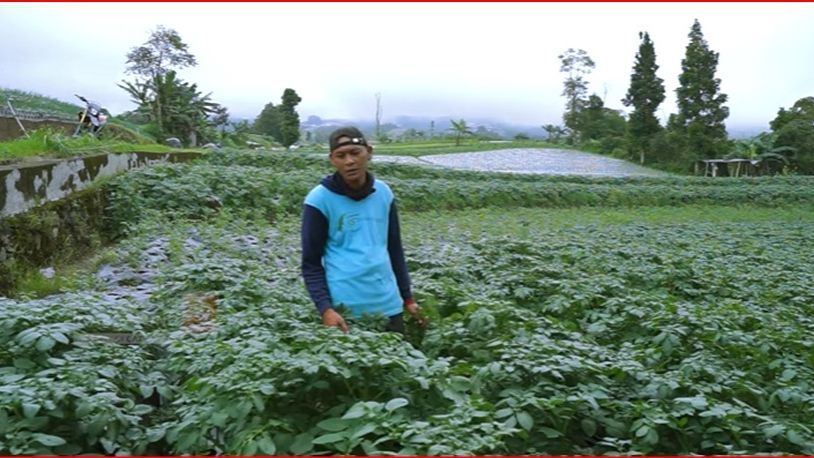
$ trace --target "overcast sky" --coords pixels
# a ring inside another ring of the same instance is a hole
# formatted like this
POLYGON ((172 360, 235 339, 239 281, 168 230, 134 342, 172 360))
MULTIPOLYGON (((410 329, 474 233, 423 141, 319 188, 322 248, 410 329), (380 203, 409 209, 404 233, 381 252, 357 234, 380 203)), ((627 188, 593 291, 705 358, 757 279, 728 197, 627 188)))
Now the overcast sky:
POLYGON ((285 87, 294 88, 303 99, 297 110, 303 118, 313 114, 326 118, 374 118, 376 91, 381 93, 385 119, 394 115, 480 117, 534 125, 560 123, 564 102, 558 56, 569 47, 585 49, 596 63, 589 89, 605 99, 607 106, 621 109, 641 31, 648 31, 655 45, 660 77, 664 78, 668 97, 661 107, 662 118, 676 111, 674 94, 692 20, 698 18, 710 47, 721 54, 717 73, 723 92, 729 95, 730 115, 727 126, 766 126, 781 106, 787 107, 803 96, 814 96, 814 3, 343 3, 166 3, 0 4, 0 86, 32 91, 73 102, 75 92, 98 100, 115 114, 135 107, 116 83, 131 76, 124 74, 127 51, 145 42, 158 24, 177 30, 200 64, 179 72, 182 78, 195 83, 238 117, 254 118, 268 101, 278 103, 285 87))

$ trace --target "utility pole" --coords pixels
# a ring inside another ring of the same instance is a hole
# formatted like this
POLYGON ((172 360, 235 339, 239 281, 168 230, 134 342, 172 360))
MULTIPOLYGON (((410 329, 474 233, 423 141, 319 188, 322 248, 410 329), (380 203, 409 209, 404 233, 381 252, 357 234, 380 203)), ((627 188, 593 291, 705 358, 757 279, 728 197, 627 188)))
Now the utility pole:
POLYGON ((381 101, 381 93, 376 92, 375 96, 376 102, 376 111, 375 120, 376 122, 375 127, 376 139, 381 138, 381 118, 382 114, 381 101))

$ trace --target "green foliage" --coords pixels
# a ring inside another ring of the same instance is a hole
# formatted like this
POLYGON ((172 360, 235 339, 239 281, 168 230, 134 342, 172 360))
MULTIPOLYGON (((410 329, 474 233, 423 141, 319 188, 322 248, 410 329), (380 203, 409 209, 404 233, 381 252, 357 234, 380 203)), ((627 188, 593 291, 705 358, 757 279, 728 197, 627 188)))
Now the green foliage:
MULTIPOLYGON (((226 207, 203 223, 178 219, 170 225, 164 214, 141 220, 109 263, 145 274, 127 281, 133 288, 155 282, 150 300, 109 299, 107 285, 33 301, 1 301, 0 310, 0 424, 0 452, 24 454, 328 454, 363 455, 662 454, 811 454, 814 361, 809 357, 814 322, 806 311, 814 297, 809 287, 814 248, 807 233, 812 214, 803 210, 774 221, 785 209, 709 210, 708 219, 659 208, 660 216, 618 209, 611 220, 605 207, 588 213, 490 210, 453 213, 403 213, 406 250, 417 299, 432 317, 431 327, 411 346, 392 334, 379 333, 354 322, 348 335, 321 326, 299 278, 299 218, 251 219, 226 207), (205 330, 185 325, 186 296, 192 290, 217 297, 217 314, 205 330), (143 338, 142 346, 123 346, 94 335, 100 332, 131 332, 143 338)), ((738 181, 673 178, 684 187, 730 188, 738 181)), ((278 156, 268 160, 294 171, 308 164, 278 156)), ((220 161, 251 161, 264 155, 229 155, 220 161)), ((392 175, 415 176, 417 170, 392 166, 392 175)), ((170 187, 184 175, 160 181, 170 187)), ((400 203, 412 201, 399 190, 400 203)), ((788 179, 801 185, 805 176, 788 179)))
POLYGON ((658 77, 656 73, 659 67, 656 63, 656 57, 654 45, 647 32, 640 32, 641 43, 636 55, 629 89, 625 97, 622 101, 625 106, 633 107, 627 125, 627 139, 630 150, 634 156, 639 156, 639 164, 644 164, 646 154, 649 150, 653 135, 662 129, 656 114, 659 105, 664 101, 665 91, 662 79, 658 77))
POLYGON ((222 126, 220 139, 224 146, 231 147, 244 147, 247 141, 254 141, 258 143, 267 145, 270 142, 258 135, 252 136, 252 128, 248 121, 243 120, 238 122, 231 122, 226 126, 222 126))
POLYGON ((72 283, 70 277, 66 277, 61 275, 56 275, 50 278, 46 278, 39 270, 33 270, 25 273, 15 286, 15 293, 19 296, 23 296, 31 298, 39 298, 67 290, 72 289, 72 283))
POLYGON ((282 96, 282 102, 279 108, 280 120, 280 136, 278 140, 284 147, 288 148, 300 139, 300 125, 299 116, 296 111, 296 107, 302 100, 292 88, 286 88, 282 96))
POLYGON ((588 83, 584 80, 584 76, 588 75, 595 66, 593 61, 583 49, 576 50, 569 48, 564 54, 559 56, 561 63, 560 72, 567 72, 568 76, 565 81, 563 94, 567 99, 566 111, 563 116, 565 128, 549 124, 541 127, 547 132, 549 141, 558 142, 561 136, 567 134, 569 143, 590 151, 606 154, 610 154, 624 146, 624 140, 626 121, 620 111, 606 108, 602 99, 595 94, 587 96, 588 83))
POLYGON ((735 158, 756 159, 765 153, 769 153, 772 149, 772 145, 775 141, 776 135, 764 132, 756 136, 748 139, 743 139, 735 140, 733 143, 734 148, 727 157, 730 158, 735 158))
POLYGON ((814 174, 814 126, 811 121, 799 119, 795 119, 786 124, 776 132, 777 137, 773 145, 777 148, 782 147, 787 147, 793 150, 791 157, 793 163, 801 174, 814 174))
POLYGON ((814 121, 814 97, 805 97, 796 101, 790 110, 780 109, 776 118, 770 123, 774 136, 774 141, 772 145, 775 149, 783 149, 778 152, 789 159, 799 173, 814 174, 814 129, 812 125, 814 121))
POLYGON ((281 100, 281 104, 277 106, 270 102, 266 104, 264 108, 255 120, 253 126, 254 132, 270 136, 285 147, 288 148, 299 140, 300 134, 300 125, 299 116, 296 111, 296 107, 302 99, 297 94, 295 90, 288 88, 284 91, 281 100))
POLYGON ((490 174, 373 163, 373 172, 394 187, 402 213, 403 238, 416 298, 432 320, 424 331, 408 320, 408 340, 379 331, 383 316, 351 321, 348 335, 321 325, 301 281, 299 215, 304 195, 331 168, 325 157, 224 150, 193 164, 164 165, 133 171, 108 182, 110 217, 129 234, 94 265, 102 269, 75 277, 76 291, 38 298, 0 299, 0 454, 251 455, 389 455, 814 454, 814 389, 812 292, 814 180, 803 176, 711 180, 691 177, 607 178, 490 174), (190 319, 196 297, 213 298, 210 316, 190 319), (137 346, 117 343, 99 333, 126 333, 141 341, 137 346))
POLYGON ((159 26, 142 46, 134 48, 127 54, 127 72, 137 75, 136 81, 123 81, 119 86, 127 92, 138 106, 137 111, 155 125, 153 135, 158 138, 166 136, 175 136, 191 146, 196 146, 199 141, 215 140, 215 132, 213 128, 225 124, 228 118, 225 108, 211 101, 210 95, 199 92, 196 84, 187 83, 177 77, 176 69, 197 65, 197 61, 179 35, 175 30, 159 26))
POLYGON ((97 294, 63 294, 39 300, 20 302, 0 298, 0 340, 3 344, 0 353, 0 442, 0 452, 8 454, 77 454, 82 453, 109 454, 144 454, 156 450, 150 446, 155 435, 144 418, 154 410, 142 402, 146 392, 156 387, 163 393, 169 393, 162 374, 154 370, 154 359, 147 348, 131 348, 114 344, 91 333, 112 331, 139 332, 147 328, 137 316, 149 316, 136 301, 117 301, 112 303, 97 294))
MULTIPOLYGON (((693 165, 691 161, 687 160, 687 138, 679 131, 671 129, 663 129, 655 134, 650 138, 649 145, 650 156, 651 160, 649 166, 676 173, 684 174, 688 174, 692 172, 693 165)), ((675 115, 671 115, 671 119, 675 117, 675 115)))
POLYGON ((268 102, 253 123, 252 130, 257 133, 267 135, 277 139, 281 138, 281 118, 279 110, 279 107, 275 107, 273 103, 268 102))
POLYGON ((715 77, 718 61, 718 53, 710 50, 701 30, 700 24, 696 19, 691 30, 685 56, 682 62, 682 72, 679 77, 679 86, 676 90, 679 113, 672 118, 668 128, 686 137, 687 149, 683 158, 688 164, 700 159, 721 158, 729 149, 724 121, 729 116, 729 109, 723 105, 727 102, 727 95, 720 92, 720 79, 715 77))
POLYGON ((159 75, 165 74, 171 70, 198 65, 195 56, 189 52, 188 46, 174 29, 169 29, 163 26, 159 25, 151 34, 147 42, 140 46, 131 49, 127 56, 127 72, 147 78, 152 79, 159 75))
POLYGON ((557 125, 550 124, 542 125, 542 129, 548 134, 547 141, 553 143, 559 143, 562 137, 568 133, 567 129, 557 125))
POLYGON ((789 110, 787 110, 781 107, 775 119, 770 122, 770 126, 773 131, 776 132, 780 131, 785 125, 793 121, 798 120, 814 122, 814 97, 808 96, 797 100, 789 110))
POLYGON ((119 86, 128 92, 135 103, 139 104, 139 110, 155 123, 157 137, 168 135, 179 137, 190 146, 197 146, 199 138, 204 141, 215 139, 214 128, 225 123, 224 116, 228 118, 225 109, 210 99, 210 94, 203 95, 198 89, 196 84, 190 84, 178 78, 175 71, 158 74, 153 78, 145 81, 125 82, 119 86))
POLYGON ((626 126, 626 121, 619 111, 611 109, 605 107, 603 100, 594 93, 589 97, 585 106, 579 111, 577 115, 580 128, 580 137, 584 143, 591 140, 597 140, 605 143, 601 152, 606 154, 610 152, 617 146, 623 146, 623 144, 615 144, 609 148, 607 145, 613 139, 620 139, 623 143, 626 126))

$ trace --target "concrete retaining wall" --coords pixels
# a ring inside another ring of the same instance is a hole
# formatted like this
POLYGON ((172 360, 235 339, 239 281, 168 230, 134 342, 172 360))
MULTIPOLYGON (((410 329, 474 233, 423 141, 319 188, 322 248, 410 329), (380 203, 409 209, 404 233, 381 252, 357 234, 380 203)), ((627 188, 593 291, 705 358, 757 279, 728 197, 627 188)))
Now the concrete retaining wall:
POLYGON ((179 152, 175 153, 115 153, 15 167, 11 166, 0 167, 0 202, 3 206, 0 216, 0 296, 12 294, 16 284, 26 272, 75 259, 88 254, 117 235, 117 226, 107 215, 108 188, 95 180, 131 169, 159 162, 174 162, 185 161, 199 157, 199 153, 179 152))
POLYGON ((64 160, 53 160, 22 166, 0 166, 0 217, 18 214, 46 202, 61 199, 74 192, 88 187, 95 179, 108 176, 134 168, 161 162, 175 162, 188 160, 200 156, 196 153, 110 153, 64 160))
MULTIPOLYGON (((43 120, 37 120, 21 119, 23 126, 29 131, 46 128, 50 128, 55 130, 64 132, 72 135, 76 127, 76 123, 72 122, 47 119, 43 120)), ((0 141, 5 141, 12 140, 25 136, 14 118, 10 117, 0 117, 0 141)))

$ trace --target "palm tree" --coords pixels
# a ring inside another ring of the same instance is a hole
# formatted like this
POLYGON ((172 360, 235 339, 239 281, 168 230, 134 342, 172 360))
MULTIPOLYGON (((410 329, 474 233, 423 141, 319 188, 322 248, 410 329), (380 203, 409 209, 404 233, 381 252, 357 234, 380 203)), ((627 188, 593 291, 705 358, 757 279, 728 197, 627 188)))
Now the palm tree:
POLYGON ((158 127, 159 135, 167 134, 185 138, 190 145, 195 146, 199 134, 212 124, 209 119, 210 115, 217 114, 221 106, 210 99, 211 94, 204 95, 198 91, 196 84, 190 84, 178 78, 176 72, 170 71, 151 80, 133 83, 125 81, 118 85, 130 94, 133 102, 139 104, 138 110, 148 116, 158 127))
POLYGON ((455 133, 455 145, 459 147, 461 138, 465 135, 474 135, 464 119, 461 119, 458 121, 451 120, 451 125, 450 130, 455 133))

